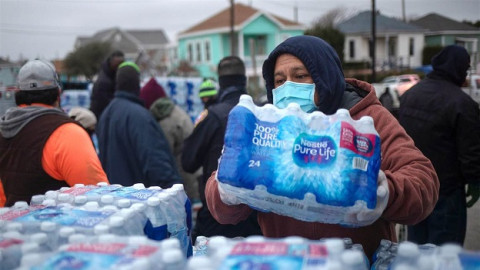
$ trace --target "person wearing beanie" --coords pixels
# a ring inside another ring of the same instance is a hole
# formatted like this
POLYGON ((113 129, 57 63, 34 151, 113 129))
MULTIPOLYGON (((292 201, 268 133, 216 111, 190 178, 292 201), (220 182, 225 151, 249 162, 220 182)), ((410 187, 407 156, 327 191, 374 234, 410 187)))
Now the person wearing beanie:
MULTIPOLYGON (((382 239, 396 241, 395 224, 415 224, 426 218, 433 209, 438 198, 439 183, 435 170, 430 161, 415 146, 414 142, 406 133, 395 118, 383 107, 377 98, 374 89, 370 84, 354 79, 345 79, 343 73, 340 60, 334 49, 326 42, 320 38, 311 36, 295 36, 287 39, 278 45, 269 55, 263 65, 262 71, 265 82, 269 102, 279 108, 284 108, 294 100, 304 112, 320 111, 326 114, 334 114, 339 108, 348 109, 353 120, 357 120, 364 116, 373 117, 375 127, 380 136, 382 161, 377 184, 377 203, 375 208, 352 211, 349 217, 361 226, 354 229, 335 224, 326 224, 318 222, 307 222, 269 212, 258 212, 258 220, 264 236, 276 238, 291 236, 299 236, 311 239, 316 239, 332 237, 349 238, 354 242, 362 245, 368 258, 372 258, 374 252, 382 239)), ((246 205, 227 205, 221 200, 218 185, 213 172, 208 180, 205 192, 208 207, 217 221, 223 224, 237 224, 255 210, 246 205)), ((311 179, 311 181, 320 181, 320 179, 311 179)))
POLYGON ((144 102, 140 98, 140 69, 135 63, 126 61, 119 65, 116 76, 116 90, 113 99, 105 109, 101 116, 96 129, 98 139, 100 160, 111 183, 126 186, 130 186, 136 183, 142 183, 146 186, 159 186, 163 188, 168 188, 177 183, 182 183, 170 148, 163 132, 154 118, 144 106, 144 102))
POLYGON ((204 105, 205 110, 206 109, 210 106, 216 102, 218 93, 216 83, 211 79, 205 79, 200 86, 199 92, 199 96, 201 100, 204 105))
POLYGON ((472 207, 480 197, 480 112, 478 104, 460 88, 467 78, 467 72, 470 67, 470 56, 464 47, 456 45, 451 45, 446 47, 433 57, 431 61, 433 69, 424 79, 414 86, 401 97, 399 116, 399 121, 415 142, 416 146, 430 159, 437 171, 440 182, 439 200, 433 211, 424 221, 408 227, 408 240, 419 244, 428 243, 439 245, 449 242, 463 245, 465 239, 467 223, 467 208, 472 207))
POLYGON ((99 72, 98 77, 93 86, 90 105, 90 109, 95 115, 99 119, 101 114, 105 108, 113 98, 114 93, 115 89, 115 82, 116 72, 118 67, 121 63, 125 61, 124 52, 116 50, 110 54, 106 60, 102 64, 99 72))
POLYGON ((171 99, 166 96, 162 86, 152 77, 141 89, 140 94, 140 98, 144 101, 146 106, 158 122, 168 142, 170 148, 175 159, 177 167, 181 176, 184 181, 185 191, 191 201, 199 201, 198 186, 195 174, 186 173, 181 166, 181 157, 184 140, 193 132, 193 124, 189 115, 179 106, 174 103, 171 99))
POLYGON ((107 177, 102 167, 92 143, 85 129, 72 119, 59 107, 61 87, 54 66, 49 62, 42 60, 31 60, 21 67, 18 74, 18 90, 15 95, 15 101, 18 106, 9 109, 0 119, 0 206, 11 206, 18 201, 30 202, 32 195, 43 194, 49 190, 55 190, 77 184, 94 185, 100 182, 108 182, 107 177))
POLYGON ((208 237, 218 235, 229 237, 256 235, 262 235, 257 222, 256 213, 252 213, 246 220, 236 225, 223 225, 216 221, 211 214, 205 199, 205 185, 209 176, 216 170, 223 146, 225 129, 228 115, 231 109, 238 103, 239 99, 242 94, 247 94, 246 85, 246 72, 244 63, 238 56, 228 56, 220 60, 218 65, 219 87, 217 102, 206 109, 201 113, 197 119, 193 132, 185 141, 182 153, 182 167, 187 172, 193 173, 202 167, 202 175, 199 179, 199 192, 203 206, 198 212, 195 227, 192 233, 192 240, 195 241, 196 236, 202 235, 208 237))
POLYGON ((157 99, 167 97, 167 96, 162 86, 158 83, 154 77, 152 77, 141 89, 140 93, 140 97, 145 103, 145 107, 149 110, 151 106, 157 99))

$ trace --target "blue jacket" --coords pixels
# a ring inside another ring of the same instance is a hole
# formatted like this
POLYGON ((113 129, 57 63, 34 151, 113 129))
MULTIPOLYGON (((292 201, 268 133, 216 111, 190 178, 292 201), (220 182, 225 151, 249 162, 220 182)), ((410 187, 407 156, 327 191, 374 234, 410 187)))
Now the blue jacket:
POLYGON ((113 99, 102 114, 96 130, 99 142, 100 160, 111 184, 120 184, 126 186, 139 182, 143 183, 147 186, 159 186, 163 188, 169 187, 176 183, 182 183, 167 141, 158 123, 144 106, 139 97, 132 93, 124 91, 116 91, 113 99))

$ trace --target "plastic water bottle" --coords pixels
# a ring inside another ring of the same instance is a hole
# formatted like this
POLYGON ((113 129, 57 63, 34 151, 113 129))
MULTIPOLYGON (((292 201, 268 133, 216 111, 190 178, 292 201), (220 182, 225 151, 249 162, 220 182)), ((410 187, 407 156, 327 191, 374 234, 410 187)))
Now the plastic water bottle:
POLYGON ((366 265, 364 260, 363 255, 360 251, 356 250, 346 250, 342 253, 341 258, 342 262, 345 270, 366 270, 368 269, 366 265))
POLYGON ((29 208, 29 204, 25 201, 18 201, 16 202, 15 202, 13 206, 12 207, 12 208, 17 210, 20 209, 27 209, 29 208))
POLYGON ((123 217, 119 216, 112 216, 109 220, 110 233, 121 236, 124 236, 129 235, 128 232, 125 227, 125 220, 123 217))
POLYGON ((86 235, 78 233, 74 233, 68 237, 68 243, 71 244, 83 243, 87 241, 86 235))
POLYGON ((45 195, 41 194, 37 195, 33 195, 30 201, 30 205, 32 206, 41 205, 45 198, 45 195))
POLYGON ((207 253, 208 248, 207 247, 208 242, 208 238, 204 236, 197 236, 195 243, 195 252, 194 256, 199 256, 206 255, 207 253))
POLYGON ((87 196, 83 195, 79 195, 75 196, 74 200, 73 205, 77 207, 82 207, 86 204, 88 200, 87 196))
POLYGON ((106 194, 104 195, 102 195, 100 199, 100 206, 104 207, 105 206, 110 205, 114 205, 115 201, 115 199, 112 195, 106 194))
POLYGON ((95 225, 93 230, 95 235, 99 235, 108 234, 110 230, 109 226, 105 224, 98 224, 96 225, 95 225))
POLYGON ((117 207, 120 209, 129 208, 131 205, 131 200, 127 199, 121 199, 117 201, 117 207))
POLYGON ((125 208, 127 209, 121 209, 118 213, 119 216, 123 217, 125 221, 125 225, 124 225, 127 232, 127 235, 143 235, 144 233, 144 229, 146 221, 141 219, 142 216, 137 212, 139 211, 129 208, 125 208))
POLYGON ((41 232, 39 233, 35 233, 30 236, 30 240, 34 243, 38 244, 40 251, 44 252, 48 252, 52 251, 51 247, 50 247, 47 234, 41 232))
POLYGON ((47 255, 40 253, 30 253, 32 254, 27 254, 24 256, 22 256, 20 266, 17 270, 25 270, 33 268, 35 266, 39 267, 42 262, 44 262, 44 260, 48 258, 48 255, 47 255))
POLYGON ((74 200, 74 196, 70 195, 72 194, 64 193, 59 193, 57 197, 57 205, 70 205, 72 204, 74 200))
POLYGON ((4 225, 4 231, 7 232, 15 231, 20 233, 24 233, 24 227, 23 223, 17 222, 9 222, 4 225))
POLYGON ((59 192, 54 190, 50 190, 46 192, 45 193, 45 199, 51 199, 56 201, 57 199, 57 195, 58 197, 59 192))
POLYGON ((178 239, 174 238, 167 238, 169 239, 162 240, 160 243, 161 250, 178 249, 182 248, 181 247, 180 241, 178 239))
POLYGON ((88 201, 88 202, 84 204, 83 208, 87 211, 98 211, 99 209, 99 205, 97 201, 88 201))
POLYGON ((436 270, 462 270, 463 268, 460 261, 459 256, 462 250, 462 247, 456 244, 443 244, 439 249, 437 262, 438 262, 436 270))
POLYGON ((55 199, 46 198, 43 202, 42 204, 47 207, 54 207, 58 204, 57 203, 55 199))
POLYGON ((144 189, 146 188, 144 184, 142 183, 136 183, 132 185, 132 188, 139 190, 144 189))
POLYGON ((75 234, 75 228, 71 227, 62 227, 58 232, 58 242, 57 246, 61 246, 69 243, 69 237, 74 234, 75 234))
POLYGON ((162 240, 168 238, 168 233, 167 220, 162 211, 160 203, 161 203, 160 198, 156 197, 151 197, 147 199, 145 214, 148 219, 145 226, 145 233, 150 239, 157 240, 162 240))
POLYGON ((417 261, 419 256, 420 255, 419 250, 417 245, 411 242, 406 241, 399 244, 397 252, 397 255, 392 265, 392 270, 396 270, 397 265, 408 265, 414 267, 417 265, 417 261))
POLYGON ((40 228, 42 232, 46 234, 48 241, 47 239, 47 244, 51 251, 55 250, 58 246, 58 241, 57 224, 53 222, 47 221, 45 221, 41 223, 40 228))
POLYGON ((204 256, 193 256, 188 259, 186 269, 188 270, 207 269, 211 269, 213 270, 213 265, 211 261, 208 257, 204 256))
POLYGON ((179 249, 171 249, 169 250, 165 250, 162 252, 161 259, 163 264, 164 270, 184 270, 185 266, 185 257, 183 252, 179 249))

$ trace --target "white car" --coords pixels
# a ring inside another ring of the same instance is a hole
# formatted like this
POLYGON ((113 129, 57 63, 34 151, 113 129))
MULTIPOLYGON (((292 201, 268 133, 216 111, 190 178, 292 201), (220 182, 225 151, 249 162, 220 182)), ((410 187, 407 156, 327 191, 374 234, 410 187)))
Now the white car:
POLYGON ((399 99, 402 94, 409 89, 421 80, 417 74, 403 74, 405 75, 392 76, 386 77, 381 83, 371 84, 375 87, 376 94, 383 106, 390 110, 390 111, 398 109, 400 105, 399 99))
POLYGON ((467 79, 467 85, 466 87, 462 87, 462 90, 470 96, 475 101, 480 104, 480 75, 475 74, 471 74, 467 79))

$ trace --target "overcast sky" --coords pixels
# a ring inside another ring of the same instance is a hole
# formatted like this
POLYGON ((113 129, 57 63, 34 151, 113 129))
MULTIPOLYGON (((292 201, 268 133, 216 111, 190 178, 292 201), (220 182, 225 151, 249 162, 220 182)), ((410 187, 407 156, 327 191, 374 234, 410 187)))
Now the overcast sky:
MULTIPOLYGON (((176 34, 196 24, 229 6, 229 0, 0 0, 0 57, 8 57, 12 60, 16 60, 21 57, 29 59, 40 57, 48 59, 63 58, 72 51, 76 36, 91 36, 97 31, 116 26, 126 30, 141 29, 164 29, 171 41, 176 39, 176 34)), ((255 8, 293 20, 294 16, 294 5, 298 6, 298 20, 307 26, 330 10, 337 8, 343 8, 350 14, 357 12, 371 9, 371 0, 234 0, 246 4, 250 4, 255 8)), ((475 21, 480 20, 480 0, 405 0, 407 18, 418 17, 434 12, 459 21, 466 20, 475 21)), ((382 13, 388 16, 402 17, 402 0, 376 0, 376 7, 382 13)))

